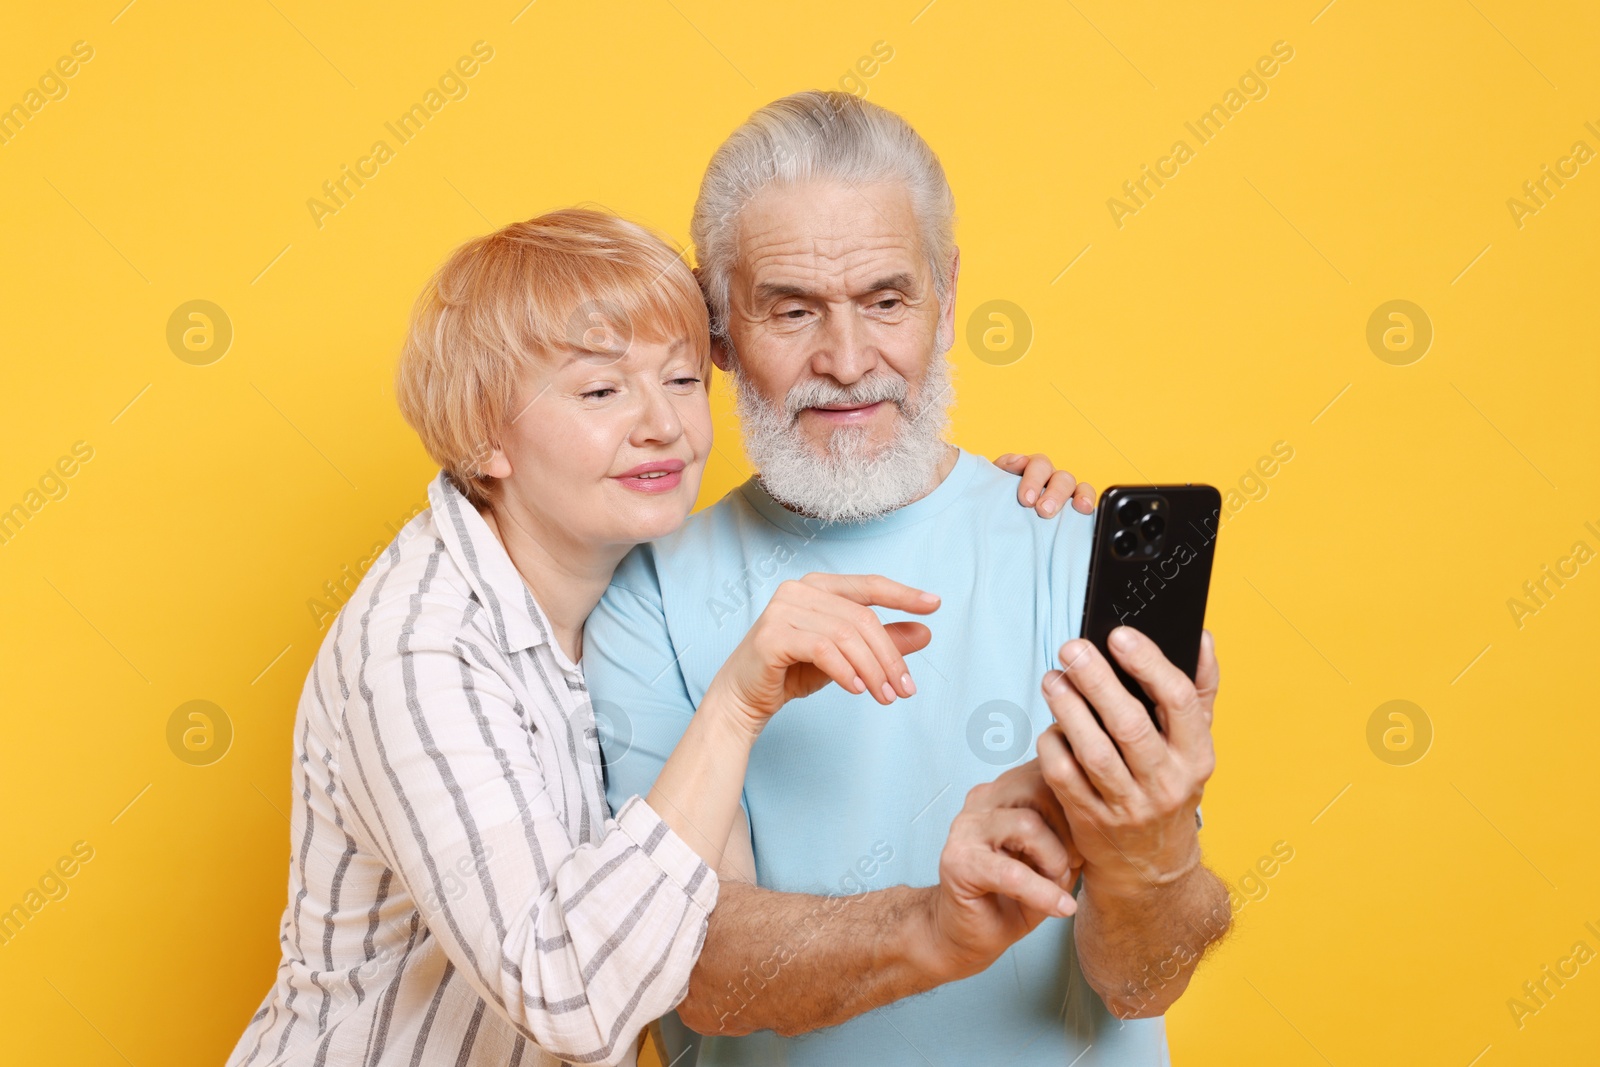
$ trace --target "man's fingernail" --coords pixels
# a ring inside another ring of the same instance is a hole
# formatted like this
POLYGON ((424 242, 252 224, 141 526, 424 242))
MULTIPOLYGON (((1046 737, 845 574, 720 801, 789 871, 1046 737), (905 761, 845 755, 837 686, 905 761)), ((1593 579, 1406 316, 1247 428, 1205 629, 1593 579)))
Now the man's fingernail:
POLYGON ((1053 694, 1060 692, 1065 688, 1064 675, 1062 671, 1052 669, 1044 674, 1043 685, 1045 692, 1053 694))
POLYGON ((1072 913, 1075 903, 1072 897, 1066 893, 1062 893, 1058 899, 1057 908, 1058 912, 1064 917, 1072 913))
POLYGON ((914 695, 917 691, 913 679, 908 673, 902 675, 901 683, 903 687, 909 694, 914 695))
POLYGON ((1037 491, 1030 489, 1024 495, 1025 504, 1032 505, 1038 497, 1037 491))
POLYGON ((1054 501, 1050 501, 1046 500, 1040 509, 1046 515, 1052 514, 1056 509, 1056 505, 1054 501))
POLYGON ((1135 644, 1135 639, 1131 630, 1124 626, 1113 630, 1109 637, 1110 644, 1115 648, 1122 651, 1131 651, 1135 644))
POLYGON ((938 603, 940 599, 938 595, 930 592, 922 592, 920 595, 920 599, 926 603, 938 603))

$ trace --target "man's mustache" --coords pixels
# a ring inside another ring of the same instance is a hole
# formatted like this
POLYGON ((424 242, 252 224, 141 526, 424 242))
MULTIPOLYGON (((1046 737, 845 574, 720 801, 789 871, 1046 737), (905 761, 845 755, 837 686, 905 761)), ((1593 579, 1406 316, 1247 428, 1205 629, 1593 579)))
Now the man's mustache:
POLYGON ((821 378, 813 378, 797 385, 785 396, 784 409, 792 420, 807 408, 830 406, 862 406, 891 400, 903 409, 909 390, 907 381, 899 375, 878 373, 846 386, 821 378))

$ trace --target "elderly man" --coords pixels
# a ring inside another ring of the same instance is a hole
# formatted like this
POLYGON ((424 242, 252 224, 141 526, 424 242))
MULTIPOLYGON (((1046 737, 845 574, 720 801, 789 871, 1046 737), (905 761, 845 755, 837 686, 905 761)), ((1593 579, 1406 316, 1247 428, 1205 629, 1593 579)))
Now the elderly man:
POLYGON ((612 801, 648 791, 714 674, 775 592, 800 596, 806 573, 881 574, 941 595, 930 647, 911 657, 915 695, 881 702, 831 686, 781 712, 754 747, 743 799, 748 826, 737 827, 719 869, 724 883, 687 996, 662 1026, 672 1064, 1164 1064, 1163 1011, 1182 992, 1207 945, 1225 933, 1230 913, 1225 885, 1201 864, 1195 811, 1214 761, 1209 727, 1218 671, 1208 636, 1194 684, 1138 633, 1118 630, 1113 652, 1157 701, 1161 733, 1079 631, 1092 521, 1070 509, 1047 521, 1014 506, 1009 477, 944 441, 959 258, 953 239, 953 198, 936 155, 898 115, 843 93, 803 92, 761 108, 718 149, 702 184, 691 227, 717 340, 717 365, 734 376, 746 450, 759 474, 669 537, 632 553, 589 622, 585 660, 612 801), (1014 819, 1018 842, 1048 824, 1064 851, 993 845, 988 867, 973 861, 973 820, 1014 819), (1019 858, 1077 898, 1043 901, 1019 858), (1038 758, 1021 763, 1036 735, 1038 758))

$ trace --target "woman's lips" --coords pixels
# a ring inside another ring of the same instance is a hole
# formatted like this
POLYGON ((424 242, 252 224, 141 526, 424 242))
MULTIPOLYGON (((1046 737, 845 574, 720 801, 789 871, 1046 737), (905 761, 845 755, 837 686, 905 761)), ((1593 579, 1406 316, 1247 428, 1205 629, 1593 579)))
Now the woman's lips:
POLYGON ((681 483, 683 470, 687 464, 679 460, 665 460, 641 464, 616 477, 621 484, 632 490, 645 493, 662 493, 674 489, 681 483))

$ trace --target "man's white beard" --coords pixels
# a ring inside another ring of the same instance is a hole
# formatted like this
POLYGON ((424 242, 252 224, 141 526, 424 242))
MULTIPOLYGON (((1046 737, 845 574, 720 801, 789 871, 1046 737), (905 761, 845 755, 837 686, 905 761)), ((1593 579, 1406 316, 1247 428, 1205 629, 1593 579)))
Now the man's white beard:
POLYGON ((943 353, 931 358, 915 403, 907 405, 908 382, 896 374, 879 372, 846 388, 824 379, 810 379, 792 388, 781 405, 770 402, 752 389, 742 372, 734 372, 744 448, 767 492, 776 500, 805 515, 831 522, 863 522, 898 509, 930 491, 947 450, 944 440, 950 402, 950 367, 943 353), (862 405, 883 401, 893 402, 902 410, 895 437, 874 452, 869 427, 843 426, 832 431, 823 454, 818 454, 798 429, 796 418, 803 409, 825 405, 862 405))

